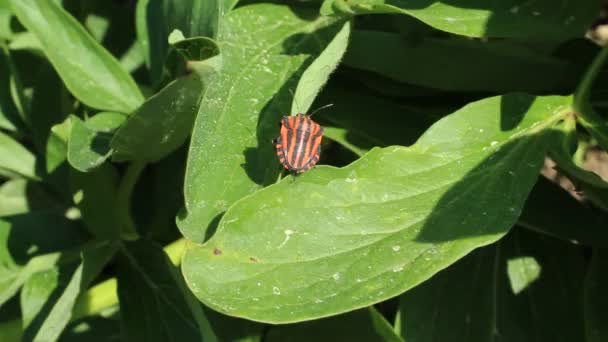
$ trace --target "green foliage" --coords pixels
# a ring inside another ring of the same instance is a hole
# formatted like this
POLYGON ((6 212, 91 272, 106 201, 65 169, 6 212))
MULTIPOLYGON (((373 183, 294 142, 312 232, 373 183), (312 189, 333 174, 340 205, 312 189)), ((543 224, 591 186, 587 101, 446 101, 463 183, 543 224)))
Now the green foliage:
POLYGON ((605 90, 607 50, 588 41, 586 32, 601 12, 596 2, 445 0, 339 0, 282 2, 257 0, 140 0, 136 2, 86 1, 0 0, 0 341, 252 341, 605 341, 607 316, 608 178, 604 150, 608 147, 605 90), (281 117, 310 111, 332 103, 313 117, 325 130, 319 165, 303 174, 291 176, 280 167, 273 144, 281 117))

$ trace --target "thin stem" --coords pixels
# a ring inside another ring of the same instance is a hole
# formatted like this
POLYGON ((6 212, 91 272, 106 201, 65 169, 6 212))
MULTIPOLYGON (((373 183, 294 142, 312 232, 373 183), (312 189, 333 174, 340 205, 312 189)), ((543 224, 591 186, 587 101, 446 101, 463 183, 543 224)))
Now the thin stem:
POLYGON ((133 190, 140 175, 146 165, 145 162, 135 161, 129 165, 125 174, 122 179, 118 190, 116 208, 120 219, 123 225, 121 235, 122 238, 126 240, 134 240, 139 237, 131 214, 131 198, 133 190))
POLYGON ((608 57, 608 47, 604 47, 595 58, 585 74, 575 92, 573 105, 575 110, 584 117, 588 114, 591 89, 594 81, 597 77, 605 61, 608 57))

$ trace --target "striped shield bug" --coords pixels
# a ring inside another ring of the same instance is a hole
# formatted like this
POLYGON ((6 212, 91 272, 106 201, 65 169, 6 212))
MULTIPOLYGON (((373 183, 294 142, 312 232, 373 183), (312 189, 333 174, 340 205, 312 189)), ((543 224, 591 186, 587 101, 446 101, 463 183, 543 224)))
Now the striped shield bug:
POLYGON ((310 114, 299 113, 294 116, 285 116, 281 119, 280 126, 280 135, 273 140, 280 163, 289 171, 297 173, 305 172, 315 165, 319 161, 322 137, 324 132, 322 127, 311 119, 311 116, 320 110, 333 105, 331 104, 319 108, 310 114))

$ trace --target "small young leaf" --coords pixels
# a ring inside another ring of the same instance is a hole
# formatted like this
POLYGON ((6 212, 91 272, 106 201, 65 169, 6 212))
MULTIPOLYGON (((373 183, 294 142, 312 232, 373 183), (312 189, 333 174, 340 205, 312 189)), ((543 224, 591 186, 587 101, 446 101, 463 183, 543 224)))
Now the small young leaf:
POLYGON ((143 97, 133 79, 120 65, 116 59, 107 51, 69 14, 54 1, 20 0, 11 0, 12 8, 19 19, 38 39, 45 53, 72 94, 84 103, 94 108, 125 113, 129 113, 139 106, 143 101, 143 97))
POLYGON ((286 179, 239 201, 222 217, 215 235, 203 245, 197 245, 186 252, 182 266, 187 283, 201 301, 213 308, 227 314, 267 322, 292 322, 323 317, 367 306, 399 294, 415 286, 476 248, 494 242, 505 234, 516 221, 543 162, 547 143, 554 142, 556 131, 546 129, 565 117, 569 97, 535 97, 518 93, 474 102, 437 122, 410 148, 395 146, 372 150, 356 162, 343 168, 319 167, 294 179, 286 179))
POLYGON ((223 10, 222 0, 182 0, 177 2, 168 0, 145 0, 137 2, 136 21, 138 39, 145 53, 146 63, 150 70, 153 83, 158 83, 163 75, 163 70, 170 47, 168 37, 173 30, 179 30, 183 37, 189 38, 193 37, 204 36, 213 38, 217 36, 219 23, 223 10))
POLYGON ((76 116, 71 116, 71 123, 72 127, 68 144, 68 150, 67 159, 74 168, 82 172, 87 172, 98 166, 106 160, 111 154, 110 142, 114 131, 125 121, 126 117, 120 113, 108 112, 101 112, 84 122, 76 116))
POLYGON ((292 104, 291 113, 308 113, 311 105, 322 88, 327 82, 331 73, 333 72, 340 62, 348 46, 352 23, 349 21, 345 21, 341 29, 327 45, 327 46, 302 74, 295 92, 292 104))

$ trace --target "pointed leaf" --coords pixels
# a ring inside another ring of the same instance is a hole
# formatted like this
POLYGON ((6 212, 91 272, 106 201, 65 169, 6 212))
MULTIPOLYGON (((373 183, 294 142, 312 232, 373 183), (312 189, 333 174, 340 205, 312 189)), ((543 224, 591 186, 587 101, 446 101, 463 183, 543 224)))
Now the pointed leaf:
POLYGON ((239 201, 222 218, 215 234, 205 245, 197 245, 187 251, 182 266, 187 282, 197 297, 212 308, 228 314, 268 322, 291 322, 323 317, 367 306, 397 295, 415 286, 476 248, 494 242, 506 233, 516 221, 543 162, 547 144, 556 133, 548 129, 566 115, 569 97, 534 97, 519 93, 474 102, 436 123, 410 148, 395 146, 372 150, 353 164, 342 168, 319 167, 294 179, 286 179, 239 201))
POLYGON ((143 97, 131 76, 122 68, 117 60, 106 50, 69 14, 54 1, 22 0, 11 0, 12 8, 22 24, 37 37, 46 55, 72 94, 77 98, 89 106, 100 109, 128 113, 134 110, 143 101, 143 97))

